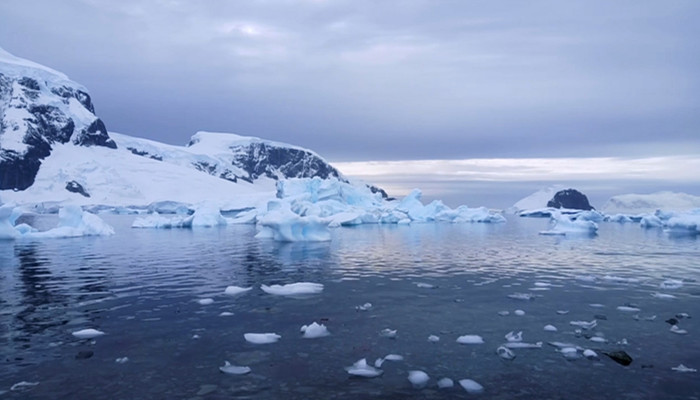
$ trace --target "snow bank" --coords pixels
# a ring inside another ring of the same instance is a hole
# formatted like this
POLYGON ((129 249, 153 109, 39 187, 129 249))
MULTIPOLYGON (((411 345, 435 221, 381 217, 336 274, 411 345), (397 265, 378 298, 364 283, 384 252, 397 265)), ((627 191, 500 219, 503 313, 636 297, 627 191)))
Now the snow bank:
POLYGON ((0 207, 0 239, 7 240, 25 238, 34 239, 57 238, 65 238, 87 236, 106 236, 115 234, 113 228, 97 216, 88 212, 84 212, 81 207, 74 205, 65 206, 60 209, 58 214, 59 220, 57 227, 46 231, 38 231, 29 225, 23 224, 15 226, 16 219, 24 212, 19 208, 9 205, 0 207))
POLYGON ((574 220, 567 216, 557 212, 552 215, 551 221, 553 224, 552 229, 540 232, 541 235, 560 235, 583 234, 597 234, 598 226, 595 222, 583 219, 579 220, 579 219, 574 220))

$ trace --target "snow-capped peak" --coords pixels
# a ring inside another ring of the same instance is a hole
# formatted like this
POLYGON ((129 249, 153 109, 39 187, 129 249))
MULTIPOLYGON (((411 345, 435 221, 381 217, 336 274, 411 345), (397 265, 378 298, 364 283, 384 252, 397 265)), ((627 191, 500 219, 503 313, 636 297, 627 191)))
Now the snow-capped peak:
POLYGON ((35 62, 18 57, 8 52, 0 47, 0 63, 6 64, 2 66, 2 73, 8 75, 15 75, 30 76, 34 77, 38 76, 42 76, 42 79, 52 79, 70 80, 65 74, 35 62))

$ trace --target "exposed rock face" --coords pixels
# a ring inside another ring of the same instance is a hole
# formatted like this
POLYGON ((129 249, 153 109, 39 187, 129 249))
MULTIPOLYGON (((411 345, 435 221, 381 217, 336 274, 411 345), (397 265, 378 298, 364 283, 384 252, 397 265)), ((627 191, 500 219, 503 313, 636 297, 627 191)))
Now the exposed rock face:
POLYGON ((62 144, 71 143, 77 146, 101 146, 116 149, 116 143, 109 137, 105 125, 94 113, 94 107, 90 97, 86 90, 60 73, 22 59, 15 57, 0 48, 0 189, 24 190, 32 185, 43 159, 50 155, 54 144, 62 144))
POLYGON ((567 190, 562 190, 556 193, 552 199, 547 203, 547 207, 583 210, 592 210, 594 209, 590 204, 586 196, 582 193, 574 189, 565 189, 567 190))
POLYGON ((70 192, 77 193, 89 198, 91 196, 90 195, 81 184, 75 181, 70 181, 66 183, 66 187, 64 188, 70 192))

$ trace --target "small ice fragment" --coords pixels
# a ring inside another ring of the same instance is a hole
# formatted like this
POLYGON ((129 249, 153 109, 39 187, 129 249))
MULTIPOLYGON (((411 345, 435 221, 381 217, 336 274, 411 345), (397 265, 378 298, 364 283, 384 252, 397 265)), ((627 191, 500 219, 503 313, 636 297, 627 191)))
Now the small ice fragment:
POLYGON ((677 312, 676 317, 680 319, 686 318, 690 318, 690 315, 687 313, 678 313, 677 312))
POLYGON ((284 285, 261 285, 261 289, 268 294, 286 296, 290 296, 312 294, 316 294, 322 292, 324 288, 324 284, 305 282, 300 282, 284 285))
POLYGON ((383 360, 392 361, 400 361, 404 360, 404 357, 400 355, 396 354, 389 354, 383 358, 385 359, 383 360))
POLYGON ((303 338, 311 339, 324 337, 330 335, 330 334, 327 328, 324 324, 318 324, 314 322, 308 326, 306 325, 302 326, 303 338))
POLYGON ((618 311, 627 312, 637 312, 641 311, 641 309, 637 307, 627 306, 618 306, 617 309, 618 311))
POLYGON ((565 315, 569 313, 569 310, 557 310, 556 313, 560 315, 565 315))
POLYGON ((689 333, 685 330, 680 328, 676 325, 672 325, 670 329, 670 331, 676 334, 681 334, 681 335, 689 333))
POLYGON ((245 287, 231 286, 227 286, 224 293, 227 295, 233 296, 247 292, 253 289, 253 287, 243 288, 245 287))
POLYGON ((502 345, 510 349, 528 349, 541 348, 543 343, 541 342, 532 343, 520 342, 508 342, 502 345))
POLYGON ((589 340, 597 343, 606 343, 607 341, 605 338, 597 336, 594 336, 589 339, 589 340))
POLYGON ((435 286, 431 284, 420 282, 415 283, 415 285, 419 288, 435 288, 435 286))
POLYGON ((590 307, 595 308, 604 308, 605 306, 605 305, 598 303, 593 303, 589 304, 590 307))
POLYGON ((514 311, 514 314, 518 316, 523 316, 525 315, 525 311, 518 309, 514 311))
POLYGON ((548 342, 549 345, 556 347, 559 349, 560 349, 568 347, 572 347, 576 348, 577 347, 573 344, 564 342, 548 342))
POLYGON ((522 340, 522 331, 519 331, 517 334, 512 331, 505 335, 505 339, 509 342, 521 342, 522 340))
POLYGON ((448 378, 443 378, 439 380, 438 380, 437 384, 440 389, 450 388, 454 386, 454 383, 452 379, 448 378))
POLYGON ((682 287, 683 286, 683 282, 682 280, 672 279, 668 279, 666 280, 660 284, 660 288, 665 289, 678 289, 682 287))
POLYGON ((629 344, 626 338, 625 338, 621 339, 621 340, 616 343, 622 345, 627 345, 629 344))
POLYGON ((192 337, 192 339, 196 340, 199 339, 200 339, 200 335, 196 334, 195 333, 192 337))
POLYGON ((365 377, 370 378, 375 377, 381 375, 383 371, 368 365, 365 358, 359 360, 349 367, 345 368, 348 373, 355 376, 365 377))
POLYGON ((638 321, 640 320, 649 321, 654 321, 657 317, 656 315, 648 316, 641 316, 638 314, 637 314, 633 316, 633 320, 634 319, 638 321))
POLYGON ((368 302, 369 303, 364 303, 363 305, 355 306, 356 310, 361 311, 366 311, 372 308, 372 304, 368 302))
POLYGON ((551 283, 543 282, 536 282, 535 281, 534 286, 539 287, 548 287, 553 285, 551 283))
POLYGON ((596 359, 598 358, 598 354, 594 351, 590 349, 587 349, 583 351, 583 356, 589 359, 596 359))
POLYGON ((512 360, 516 357, 515 353, 511 351, 511 350, 504 346, 499 346, 496 351, 497 355, 501 358, 507 360, 512 360))
POLYGON ((121 364, 125 363, 129 361, 129 358, 127 357, 122 357, 115 359, 115 362, 121 364))
POLYGON ((428 374, 422 371, 418 370, 412 370, 408 372, 408 379, 412 384, 416 388, 421 388, 425 386, 429 380, 428 374))
POLYGON ((532 300, 535 296, 529 293, 514 293, 506 296, 513 299, 522 300, 532 300))
POLYGON ((685 365, 681 364, 676 367, 672 367, 671 369, 678 372, 697 372, 697 369, 693 368, 686 367, 685 365))
POLYGON ((511 313, 508 311, 500 311, 499 310, 498 315, 503 316, 507 316, 511 313))
POLYGON ((559 350, 560 352, 564 357, 564 358, 572 360, 575 359, 579 358, 578 352, 576 347, 564 347, 559 350))
POLYGON ((39 382, 34 382, 22 381, 17 383, 16 383, 11 386, 10 391, 15 391, 26 390, 39 384, 39 382))
POLYGON ((459 381, 460 385, 469 393, 471 394, 475 394, 482 393, 484 390, 483 386, 475 381, 470 379, 463 379, 459 381))
POLYGON ((483 338, 481 336, 477 335, 464 335, 459 337, 458 337, 456 341, 461 344, 483 344, 484 342, 483 338))
POLYGON ((209 305, 214 303, 214 300, 211 298, 203 298, 205 299, 200 299, 196 301, 201 305, 209 305))
POLYGON ((73 336, 78 338, 81 339, 89 339, 97 337, 106 334, 103 332, 95 329, 89 328, 90 329, 85 329, 73 332, 72 333, 73 336))
POLYGON ((250 368, 246 366, 236 366, 231 364, 227 361, 225 361, 225 365, 220 367, 219 368, 220 371, 227 374, 237 375, 241 375, 246 374, 251 372, 251 368, 250 368))
POLYGON ((380 336, 388 338, 392 338, 392 339, 396 338, 397 334, 397 330, 393 330, 388 328, 386 328, 381 331, 380 332, 380 336))
POLYGON ((651 295, 651 296, 656 298, 663 299, 673 299, 677 297, 674 295, 656 292, 652 294, 651 295))
POLYGON ((545 326, 544 325, 544 330, 550 332, 556 332, 557 330, 558 329, 554 326, 550 324, 549 324, 545 326))
POLYGON ((377 368, 381 368, 385 360, 382 358, 377 358, 374 363, 374 366, 377 368))
POLYGON ((438 342, 440 341, 440 337, 435 335, 431 335, 428 337, 428 341, 433 343, 438 342))
POLYGON ((273 333, 245 333, 244 336, 245 340, 251 343, 256 344, 268 344, 277 342, 281 337, 280 335, 273 333))
POLYGON ((597 320, 593 320, 589 322, 587 321, 570 321, 570 325, 575 326, 581 327, 582 328, 588 330, 595 328, 597 325, 597 320))
POLYGON ((218 315, 222 317, 228 316, 232 316, 235 315, 231 312, 230 312, 224 311, 226 312, 222 312, 218 315))

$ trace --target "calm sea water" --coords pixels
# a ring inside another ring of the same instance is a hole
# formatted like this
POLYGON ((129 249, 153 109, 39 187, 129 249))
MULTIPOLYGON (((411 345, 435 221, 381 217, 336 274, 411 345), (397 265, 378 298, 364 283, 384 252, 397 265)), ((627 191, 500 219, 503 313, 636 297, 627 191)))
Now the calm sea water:
MULTIPOLYGON (((32 241, 0 242, 0 398, 47 399, 309 399, 412 398, 595 399, 699 399, 700 374, 672 371, 680 363, 700 370, 700 240, 695 237, 670 237, 658 231, 645 231, 634 225, 603 224, 597 237, 562 238, 538 236, 537 232, 546 228, 547 220, 510 218, 507 224, 367 226, 334 230, 332 242, 284 244, 254 239, 254 226, 188 230, 130 230, 131 216, 105 216, 118 232, 114 237, 32 241), (299 298, 273 296, 260 291, 260 284, 283 284, 302 281, 324 283, 323 293, 299 298), (371 379, 351 377, 344 369, 363 357, 372 362, 390 353, 402 355, 405 360, 383 364, 384 375, 371 379), (524 342, 545 342, 541 349, 515 349, 515 360, 500 360, 495 351, 509 331, 523 331, 524 342), (597 351, 601 359, 566 360, 548 341, 568 342, 597 351), (317 339, 301 339, 300 327, 315 321, 325 323, 332 335, 317 339), (263 345, 246 343, 244 332, 273 332, 283 336, 278 343, 263 345), (415 390, 406 378, 409 370, 424 370, 431 378, 425 388, 415 390), (217 369, 227 361, 252 368, 250 375, 225 375, 217 369), (456 381, 466 378, 475 380, 486 388, 480 396, 466 393, 456 381), (624 349, 634 360, 628 367, 618 364, 601 353, 624 349), (76 340, 70 332, 92 327, 107 333, 93 340, 76 340), (679 313, 690 314, 679 322, 686 335, 673 334, 665 321, 679 313), (598 319, 597 328, 577 334, 570 321, 598 319), (234 298, 223 293, 227 285, 254 286, 254 290, 234 298), (482 335, 485 344, 461 345, 455 340, 465 334, 482 335), (443 377, 455 379, 455 388, 438 390, 436 381, 443 377), (508 298, 513 292, 534 294, 532 301, 508 298), (669 279, 683 282, 680 288, 669 289, 659 286, 669 279), (12 385, 24 381, 39 384, 10 392, 12 385), (397 329, 396 339, 381 337, 381 329, 397 329), (616 307, 631 304, 642 311, 625 313, 616 307), (598 344, 585 336, 600 335, 608 342, 598 344), (358 312, 356 306, 370 302, 373 308, 358 312), (200 305, 198 299, 213 298, 213 305, 200 305), (543 330, 546 324, 556 325, 557 333, 543 330), (439 343, 428 342, 428 335, 440 336, 439 343), (658 292, 676 296, 672 298, 653 297, 658 292), (126 363, 114 362, 119 357, 129 357, 126 363)), ((51 227, 54 216, 41 216, 33 223, 51 227)))

